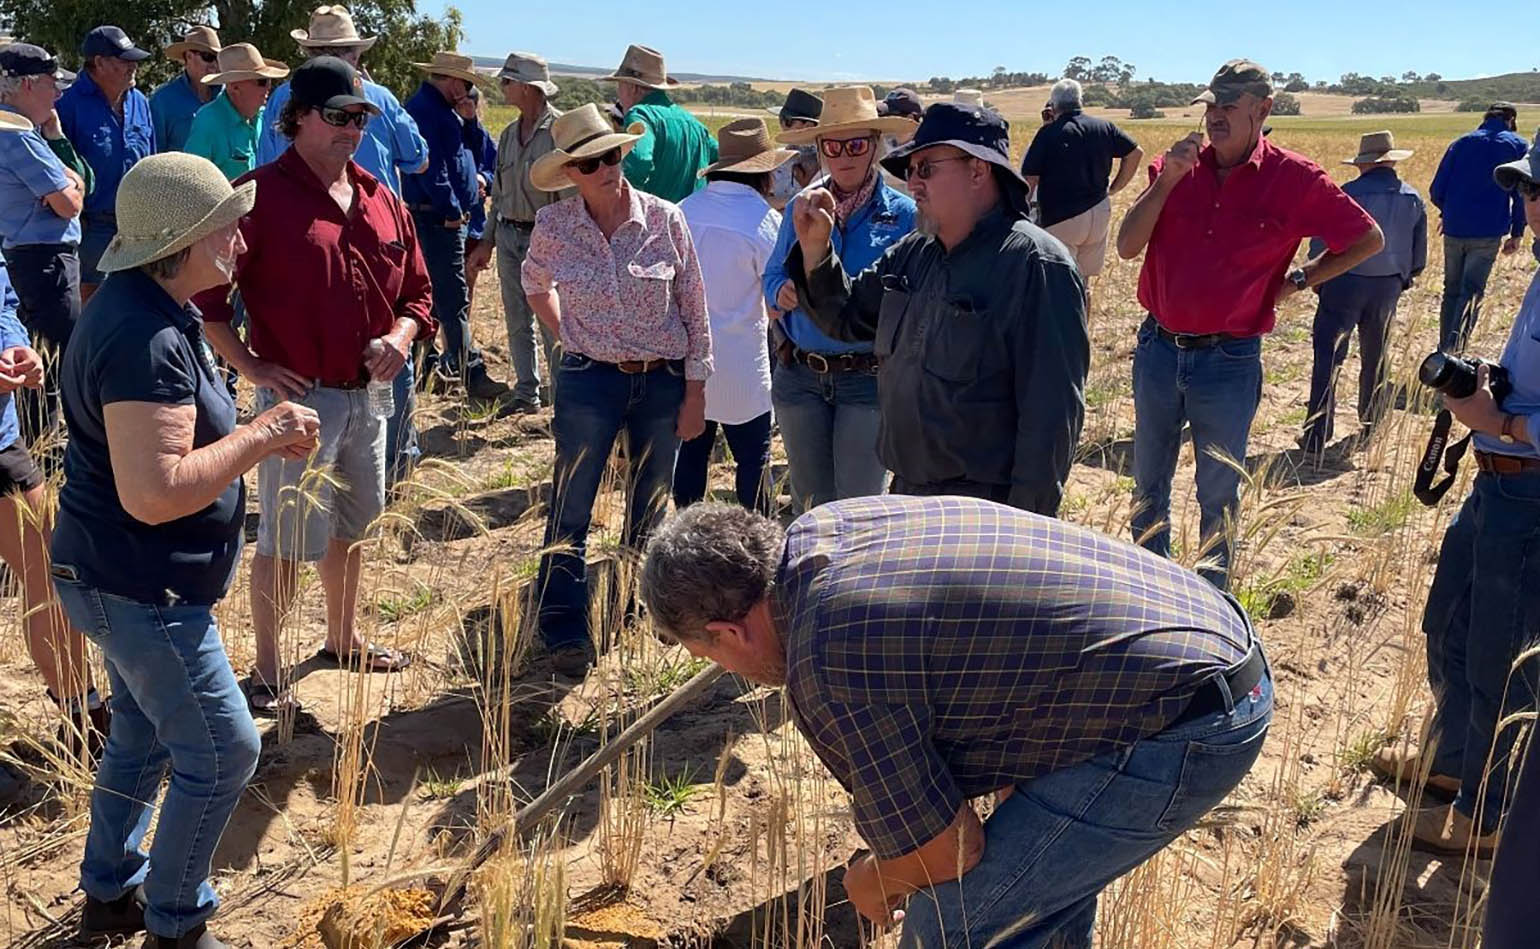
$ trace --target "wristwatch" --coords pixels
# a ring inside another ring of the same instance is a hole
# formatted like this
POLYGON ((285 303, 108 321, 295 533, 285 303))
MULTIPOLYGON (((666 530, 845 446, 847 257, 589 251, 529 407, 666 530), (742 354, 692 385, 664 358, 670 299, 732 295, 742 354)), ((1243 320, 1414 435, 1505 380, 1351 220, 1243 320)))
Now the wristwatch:
POLYGON ((1303 268, 1296 268, 1287 274, 1286 279, 1299 291, 1304 291, 1308 289, 1308 277, 1303 268))
POLYGON ((1513 414, 1505 413, 1499 437, 1502 442, 1506 444, 1513 444, 1516 440, 1514 435, 1512 429, 1517 417, 1513 414))

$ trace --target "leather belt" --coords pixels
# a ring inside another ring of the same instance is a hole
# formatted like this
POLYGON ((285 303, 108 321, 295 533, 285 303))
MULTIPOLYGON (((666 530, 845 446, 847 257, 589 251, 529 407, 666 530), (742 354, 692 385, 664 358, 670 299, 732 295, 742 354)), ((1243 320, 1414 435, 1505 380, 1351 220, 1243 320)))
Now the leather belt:
POLYGON ((434 213, 439 210, 432 204, 406 204, 407 209, 412 212, 421 213, 434 213))
POLYGON ((869 372, 877 368, 878 361, 875 355, 870 353, 823 354, 801 350, 793 346, 790 353, 792 360, 807 367, 820 374, 829 374, 839 372, 869 372))
POLYGON ((1188 350, 1206 349, 1223 342, 1243 338, 1226 333, 1196 334, 1175 333, 1156 323, 1155 327, 1158 334, 1163 338, 1169 341, 1179 349, 1188 350))
POLYGON ((1228 689, 1229 704, 1226 703, 1226 693, 1214 679, 1205 680, 1196 691, 1185 710, 1167 728, 1224 712, 1230 707, 1235 706, 1260 683, 1267 666, 1264 654, 1257 643, 1253 642, 1247 657, 1235 666, 1223 673, 1222 677, 1228 689))
POLYGON ((1520 457, 1482 451, 1474 452, 1478 471, 1503 475, 1511 475, 1540 473, 1540 459, 1520 457))
POLYGON ((670 360, 661 358, 643 360, 626 360, 611 364, 623 374, 643 374, 652 372, 665 367, 670 360))
POLYGON ((521 231, 531 231, 535 225, 533 221, 529 222, 518 221, 510 218, 499 216, 500 223, 507 225, 521 231))
POLYGON ((359 379, 343 382, 318 382, 317 385, 322 388, 350 391, 365 389, 369 384, 369 379, 359 379))

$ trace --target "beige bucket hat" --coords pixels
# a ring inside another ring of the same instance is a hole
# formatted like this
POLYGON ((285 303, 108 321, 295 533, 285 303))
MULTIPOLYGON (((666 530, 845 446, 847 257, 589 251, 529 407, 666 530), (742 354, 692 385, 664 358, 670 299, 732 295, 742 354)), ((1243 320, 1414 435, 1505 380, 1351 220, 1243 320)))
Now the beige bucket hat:
POLYGON ((240 81, 260 79, 281 79, 287 77, 290 71, 287 65, 279 61, 264 59, 252 43, 237 43, 222 48, 218 55, 218 72, 204 77, 201 82, 211 85, 222 85, 240 81))
POLYGON ((1411 149, 1396 149, 1392 131, 1382 130, 1361 135, 1358 155, 1353 158, 1345 160, 1341 163, 1350 165, 1371 164, 1387 161, 1400 161, 1409 158, 1415 153, 1411 149))
POLYGON ((537 54, 525 52, 513 52, 508 55, 501 70, 497 74, 497 79, 522 83, 538 87, 548 96, 555 96, 559 91, 559 87, 550 80, 549 66, 546 60, 537 54))
POLYGON ((645 128, 641 122, 632 123, 626 132, 617 132, 596 104, 588 103, 559 117, 552 123, 551 130, 555 148, 532 163, 529 174, 531 184, 541 191, 563 191, 573 186, 564 170, 564 166, 571 162, 603 154, 618 146, 625 155, 643 135, 645 128))
POLYGON ((377 42, 377 37, 361 37, 358 33, 351 14, 344 5, 322 5, 312 13, 307 30, 293 30, 290 34, 300 46, 307 49, 329 47, 359 47, 361 52, 369 49, 377 42))
POLYGON ((698 177, 717 172, 732 172, 748 174, 770 172, 798 156, 797 150, 787 148, 777 149, 772 141, 765 120, 758 118, 743 118, 728 123, 718 130, 719 160, 700 171, 698 177))
POLYGON ((956 89, 953 98, 953 103, 968 108, 984 108, 983 94, 981 90, 969 88, 956 89))
POLYGON ((0 109, 0 132, 27 132, 35 130, 32 122, 20 114, 0 109))
POLYGON ((106 273, 127 270, 173 255, 251 212, 256 196, 256 181, 248 182, 235 189, 215 165, 203 157, 179 152, 168 152, 150 156, 137 162, 122 178, 116 198, 117 232, 102 257, 98 268, 106 273))
POLYGON ((442 75, 460 79, 475 85, 489 85, 489 78, 475 69, 474 62, 471 57, 448 51, 438 51, 434 55, 430 63, 415 62, 411 65, 429 75, 442 75))
POLYGON ((180 41, 168 45, 164 50, 164 55, 170 60, 180 60, 185 53, 192 51, 218 54, 222 48, 220 39, 216 30, 208 26, 193 26, 180 41))
POLYGON ((851 86, 825 90, 823 94, 823 107, 817 126, 782 131, 775 140, 780 143, 793 146, 811 144, 819 138, 843 132, 869 131, 875 134, 893 134, 901 141, 907 140, 915 130, 915 123, 902 116, 878 116, 877 102, 871 88, 867 86, 851 86))
POLYGON ((667 75, 663 54, 649 47, 632 44, 627 49, 620 65, 611 75, 600 77, 598 81, 629 82, 649 89, 665 89, 671 86, 677 85, 677 81, 667 75))

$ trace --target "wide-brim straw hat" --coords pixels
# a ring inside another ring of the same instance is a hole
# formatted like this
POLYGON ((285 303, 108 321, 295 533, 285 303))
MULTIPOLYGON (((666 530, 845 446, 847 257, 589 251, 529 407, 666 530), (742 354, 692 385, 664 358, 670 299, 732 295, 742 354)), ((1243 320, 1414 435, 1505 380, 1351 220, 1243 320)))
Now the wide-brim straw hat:
POLYGON ((627 82, 650 89, 660 90, 677 85, 677 81, 667 75, 663 54, 649 47, 633 44, 628 47, 620 65, 612 74, 598 78, 599 82, 627 82))
POLYGON ((307 30, 294 29, 290 34, 300 46, 308 49, 330 47, 358 47, 361 52, 371 49, 378 37, 361 37, 358 33, 351 14, 345 6, 339 5, 320 6, 312 13, 307 30))
POLYGON ((830 89, 824 92, 822 111, 816 126, 782 131, 775 140, 784 145, 801 145, 810 144, 821 138, 845 132, 867 131, 877 134, 893 134, 902 140, 913 134, 916 125, 911 120, 898 116, 879 116, 875 96, 869 86, 853 86, 830 89))
POLYGON ((413 66, 431 76, 438 75, 461 79, 475 85, 490 85, 489 77, 477 71, 471 57, 447 51, 439 51, 434 54, 431 63, 413 62, 413 66))
POLYGON ((216 30, 208 26, 195 26, 188 31, 180 41, 168 45, 164 50, 164 55, 170 60, 180 60, 185 53, 192 51, 218 54, 222 48, 220 39, 216 30))
POLYGON ((765 120, 757 118, 743 118, 727 123, 718 132, 719 160, 699 171, 698 178, 717 172, 728 172, 751 174, 770 172, 798 156, 796 149, 776 148, 770 137, 765 120))
POLYGON ((218 72, 204 77, 202 83, 212 85, 223 85, 235 82, 259 79, 281 79, 289 76, 290 70, 287 65, 279 61, 264 59, 254 45, 247 43, 237 43, 223 48, 218 55, 218 72))
POLYGON ((20 114, 0 109, 0 131, 9 132, 28 132, 34 130, 34 125, 30 120, 20 114))
POLYGON ((1362 135, 1360 140, 1359 153, 1353 158, 1344 160, 1343 164, 1357 165, 1364 164, 1371 164, 1388 161, 1400 161, 1409 158, 1415 153, 1412 149, 1396 149, 1392 132, 1387 129, 1362 135))
POLYGON ((550 80, 549 66, 546 60, 537 54, 524 52, 512 52, 506 58, 503 66, 497 74, 497 79, 531 85, 541 89, 548 97, 558 95, 559 87, 550 80))
POLYGON ((104 272, 126 271, 175 254, 250 213, 256 196, 256 182, 247 182, 235 189, 215 165, 203 157, 179 152, 168 152, 149 156, 136 163, 121 179, 116 198, 117 233, 108 246, 98 266, 104 272))
POLYGON ((562 191, 574 186, 564 169, 568 163, 603 154, 615 148, 620 148, 623 156, 629 152, 646 130, 641 122, 632 123, 626 132, 617 132, 596 104, 588 103, 577 109, 565 113, 552 122, 551 133, 556 148, 538 158, 532 165, 529 174, 531 185, 542 191, 562 191))

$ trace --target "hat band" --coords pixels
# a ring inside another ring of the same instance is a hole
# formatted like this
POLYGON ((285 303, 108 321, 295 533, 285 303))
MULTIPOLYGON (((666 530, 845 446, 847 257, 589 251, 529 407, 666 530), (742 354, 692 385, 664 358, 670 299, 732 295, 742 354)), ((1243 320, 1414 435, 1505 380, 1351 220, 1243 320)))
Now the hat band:
POLYGON ((604 137, 615 133, 607 131, 600 131, 575 142, 563 149, 565 151, 575 150, 604 137))

